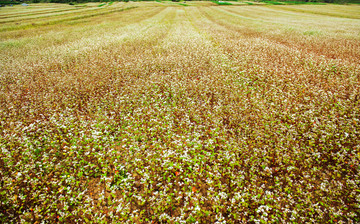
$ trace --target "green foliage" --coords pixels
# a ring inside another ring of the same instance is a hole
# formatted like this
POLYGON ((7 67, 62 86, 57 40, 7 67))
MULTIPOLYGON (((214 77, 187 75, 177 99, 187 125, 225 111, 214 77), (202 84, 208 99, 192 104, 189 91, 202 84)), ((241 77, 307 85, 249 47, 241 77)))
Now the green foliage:
POLYGON ((266 3, 272 5, 283 5, 286 3, 274 1, 263 1, 266 3))
POLYGON ((215 4, 220 5, 233 5, 233 4, 229 2, 219 1, 213 1, 215 4))
POLYGON ((0 5, 4 6, 5 5, 14 5, 21 4, 21 2, 13 1, 0 1, 0 5))

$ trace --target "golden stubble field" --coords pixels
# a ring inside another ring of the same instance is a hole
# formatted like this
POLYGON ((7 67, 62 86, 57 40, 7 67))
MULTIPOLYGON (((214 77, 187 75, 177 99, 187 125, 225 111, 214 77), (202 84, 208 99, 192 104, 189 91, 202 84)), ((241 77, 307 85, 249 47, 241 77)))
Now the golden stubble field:
POLYGON ((360 219, 360 182, 359 178, 360 146, 360 5, 245 5, 219 6, 210 2, 130 2, 126 3, 90 3, 72 6, 63 4, 34 4, 0 8, 0 221, 6 223, 56 223, 256 223, 358 223, 360 219))

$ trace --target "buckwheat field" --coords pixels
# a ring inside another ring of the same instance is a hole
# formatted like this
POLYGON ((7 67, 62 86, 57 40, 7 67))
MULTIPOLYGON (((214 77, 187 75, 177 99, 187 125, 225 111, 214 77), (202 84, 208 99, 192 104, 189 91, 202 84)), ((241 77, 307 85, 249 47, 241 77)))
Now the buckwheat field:
POLYGON ((58 4, 31 4, 27 7, 19 6, 0 8, 0 222, 9 223, 360 223, 360 5, 273 5, 249 4, 218 5, 212 2, 192 2, 180 3, 160 2, 139 2, 89 3, 76 5, 58 4))

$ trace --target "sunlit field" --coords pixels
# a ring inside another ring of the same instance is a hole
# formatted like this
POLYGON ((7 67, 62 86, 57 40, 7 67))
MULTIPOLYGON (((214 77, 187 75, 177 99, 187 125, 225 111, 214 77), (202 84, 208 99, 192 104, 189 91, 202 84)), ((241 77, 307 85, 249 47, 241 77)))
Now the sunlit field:
POLYGON ((360 223, 360 5, 264 5, 235 2, 231 5, 218 5, 212 2, 158 2, 89 3, 76 5, 58 4, 37 4, 0 8, 0 223, 241 223, 360 223))

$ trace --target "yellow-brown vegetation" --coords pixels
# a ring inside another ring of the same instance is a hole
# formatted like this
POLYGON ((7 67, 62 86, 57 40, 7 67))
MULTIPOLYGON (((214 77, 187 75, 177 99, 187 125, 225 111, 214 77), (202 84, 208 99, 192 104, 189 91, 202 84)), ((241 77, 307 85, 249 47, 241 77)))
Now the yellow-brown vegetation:
POLYGON ((110 4, 90 3, 81 5, 37 4, 0 8, 0 221, 5 222, 19 222, 26 223, 42 221, 72 223, 94 222, 163 223, 288 223, 359 222, 360 182, 359 176, 360 148, 360 7, 355 5, 250 6, 245 5, 219 6, 210 2, 187 2, 188 6, 170 2, 131 2, 110 4))

